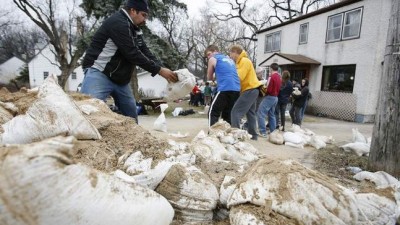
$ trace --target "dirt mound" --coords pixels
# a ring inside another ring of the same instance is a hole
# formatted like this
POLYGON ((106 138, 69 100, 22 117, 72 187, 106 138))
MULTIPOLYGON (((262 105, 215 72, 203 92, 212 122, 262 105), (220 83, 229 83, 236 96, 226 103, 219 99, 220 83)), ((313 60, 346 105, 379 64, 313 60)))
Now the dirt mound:
MULTIPOLYGON (((255 219, 261 222, 261 221, 266 225, 298 225, 299 223, 295 220, 286 217, 273 211, 270 207, 263 207, 250 204, 241 204, 243 205, 236 206, 231 209, 231 214, 235 214, 241 211, 242 214, 249 214, 255 217, 255 219)), ((241 221, 237 221, 238 223, 233 223, 238 225, 241 221)))
POLYGON ((10 102, 14 104, 18 109, 18 114, 25 114, 25 113, 32 104, 37 98, 37 92, 26 92, 26 90, 22 89, 20 90, 22 91, 12 93, 7 90, 6 88, 2 88, 1 90, 0 88, 0 101, 5 102, 10 102))

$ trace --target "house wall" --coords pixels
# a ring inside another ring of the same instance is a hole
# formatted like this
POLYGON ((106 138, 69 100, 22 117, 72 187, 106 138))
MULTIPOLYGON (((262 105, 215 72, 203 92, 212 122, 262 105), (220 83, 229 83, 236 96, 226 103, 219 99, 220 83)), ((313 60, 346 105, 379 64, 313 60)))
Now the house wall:
MULTIPOLYGON (((43 83, 44 79, 44 72, 49 72, 49 76, 53 74, 58 75, 62 73, 56 65, 55 66, 56 60, 54 54, 51 52, 49 44, 44 49, 39 52, 28 64, 29 68, 29 76, 31 89, 32 88, 39 86, 43 83)), ((77 73, 77 79, 72 79, 72 76, 69 77, 66 86, 66 91, 76 91, 78 86, 83 80, 84 75, 80 66, 73 71, 77 73)))
POLYGON ((148 72, 143 72, 138 74, 138 85, 140 89, 141 87, 144 91, 149 90, 154 90, 155 97, 163 97, 166 91, 167 86, 168 82, 164 78, 159 75, 152 77, 150 73, 148 72))
POLYGON ((13 57, 11 58, 2 64, 0 66, 0 83, 7 84, 8 84, 10 80, 15 78, 19 75, 23 68, 25 64, 26 63, 16 57, 13 57))
POLYGON ((310 76, 310 88, 311 92, 321 91, 322 71, 324 66, 337 65, 356 64, 356 72, 353 93, 356 99, 356 116, 355 120, 359 122, 372 122, 376 109, 380 84, 381 76, 383 69, 382 63, 384 59, 384 53, 391 6, 391 1, 387 0, 378 1, 374 0, 365 0, 327 12, 258 34, 257 62, 262 62, 274 53, 264 53, 265 39, 267 34, 273 33, 277 31, 281 31, 281 48, 280 52, 290 54, 300 54, 319 61, 322 65, 312 68, 310 76), (360 33, 360 38, 330 43, 325 43, 328 16, 354 9, 363 7, 362 23, 360 33), (300 24, 309 23, 308 40, 307 44, 303 44, 299 45, 299 36, 300 24))

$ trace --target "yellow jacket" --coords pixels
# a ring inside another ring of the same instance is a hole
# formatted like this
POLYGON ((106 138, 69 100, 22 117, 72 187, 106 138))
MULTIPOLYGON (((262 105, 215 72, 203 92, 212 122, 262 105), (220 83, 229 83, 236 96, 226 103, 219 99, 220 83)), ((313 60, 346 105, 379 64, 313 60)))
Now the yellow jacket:
POLYGON ((260 86, 261 82, 257 78, 255 70, 251 61, 248 57, 247 53, 243 50, 242 52, 239 56, 236 62, 236 66, 238 74, 240 79, 241 87, 241 92, 243 92, 247 90, 256 88, 260 86))

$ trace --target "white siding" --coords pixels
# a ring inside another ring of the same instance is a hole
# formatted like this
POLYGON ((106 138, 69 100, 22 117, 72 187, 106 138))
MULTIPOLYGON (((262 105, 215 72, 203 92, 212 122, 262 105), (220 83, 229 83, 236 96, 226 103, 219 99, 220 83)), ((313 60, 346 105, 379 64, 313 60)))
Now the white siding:
POLYGON ((274 53, 264 53, 265 39, 266 35, 277 31, 281 31, 281 53, 304 55, 320 62, 320 66, 312 68, 310 76, 310 91, 321 91, 321 83, 323 66, 335 65, 356 64, 356 72, 353 92, 357 97, 357 105, 356 113, 363 115, 375 115, 382 70, 382 62, 384 59, 384 53, 391 6, 391 1, 387 0, 365 0, 308 18, 262 33, 258 34, 257 62, 260 63, 274 53), (363 7, 362 23, 360 34, 361 38, 331 43, 325 43, 328 16, 354 9, 359 7, 363 7), (309 23, 308 43, 299 45, 299 34, 300 24, 309 23))
POLYGON ((164 97, 164 95, 166 91, 168 82, 167 82, 165 78, 164 78, 159 75, 152 77, 150 73, 146 72, 143 72, 138 74, 138 86, 144 90, 154 90, 155 96, 156 97, 164 97))
MULTIPOLYGON (((29 76, 31 89, 32 88, 39 86, 43 83, 44 79, 44 72, 48 72, 50 76, 51 74, 60 75, 61 72, 56 64, 55 56, 50 49, 50 45, 47 45, 44 49, 35 56, 35 58, 30 61, 28 65, 29 67, 29 76)), ((78 86, 83 80, 83 72, 80 66, 73 71, 77 73, 77 79, 72 81, 71 75, 68 79, 66 87, 66 91, 76 91, 78 86)))
POLYGON ((0 66, 0 83, 7 84, 8 84, 10 80, 15 78, 20 75, 19 74, 25 65, 25 62, 24 62, 16 57, 13 57, 11 58, 2 64, 0 66))

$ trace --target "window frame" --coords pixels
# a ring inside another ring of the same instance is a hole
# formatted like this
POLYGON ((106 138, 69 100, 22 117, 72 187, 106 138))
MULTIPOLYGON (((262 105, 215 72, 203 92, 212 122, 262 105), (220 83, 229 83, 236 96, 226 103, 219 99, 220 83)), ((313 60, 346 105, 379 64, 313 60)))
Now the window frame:
POLYGON ((343 31, 342 32, 342 40, 345 40, 356 39, 360 37, 361 29, 362 19, 363 11, 363 7, 359 7, 361 8, 358 8, 344 12, 344 14, 342 26, 343 31), (356 36, 348 37, 344 37, 344 33, 346 17, 349 13, 356 11, 357 11, 360 10, 360 22, 358 26, 358 35, 356 36))
POLYGON ((343 13, 337 13, 339 14, 335 14, 331 16, 328 16, 326 31, 326 43, 329 43, 341 41, 342 34, 343 22, 343 17, 344 17, 343 13), (339 37, 338 39, 328 40, 329 35, 328 34, 330 30, 334 30, 332 29, 329 30, 329 24, 330 18, 333 18, 339 16, 341 16, 341 20, 340 31, 339 37))
POLYGON ((328 16, 327 21, 326 30, 326 34, 325 43, 332 43, 336 42, 349 40, 356 39, 360 38, 361 34, 361 30, 363 17, 363 6, 360 7, 344 11, 340 13, 334 14, 330 16, 328 16), (343 37, 344 31, 344 27, 345 19, 347 14, 359 10, 361 11, 360 16, 360 23, 358 29, 358 36, 348 37, 343 37), (341 15, 342 19, 340 29, 340 38, 338 39, 332 40, 328 40, 328 33, 329 19, 339 15, 341 15))
POLYGON ((44 80, 49 76, 49 72, 47 71, 43 71, 43 80, 44 80), (47 75, 46 76, 46 74, 47 74, 47 75))
POLYGON ((327 92, 335 92, 350 93, 354 93, 355 82, 357 69, 357 64, 345 64, 341 65, 327 65, 323 66, 322 71, 320 91, 327 92), (324 83, 325 73, 326 69, 336 67, 352 67, 350 66, 354 66, 353 84, 352 89, 351 91, 339 90, 331 89, 330 90, 328 86, 328 90, 324 90, 325 86, 324 83))
POLYGON ((266 34, 265 37, 264 53, 279 52, 280 52, 281 48, 281 39, 282 35, 281 31, 277 31, 269 34, 266 34), (273 49, 274 42, 274 38, 278 33, 279 35, 279 47, 276 51, 276 49, 273 49), (272 48, 269 52, 267 48, 268 42, 268 37, 272 37, 272 40, 271 47, 272 48))
POLYGON ((71 74, 71 78, 72 80, 76 80, 77 78, 77 73, 76 72, 72 72, 71 74))
POLYGON ((307 44, 308 42, 309 25, 309 22, 301 24, 300 23, 299 32, 299 45, 303 44, 307 44), (306 40, 303 42, 301 42, 301 34, 302 36, 301 30, 302 26, 304 26, 305 24, 307 28, 307 32, 305 33, 306 35, 306 40))

